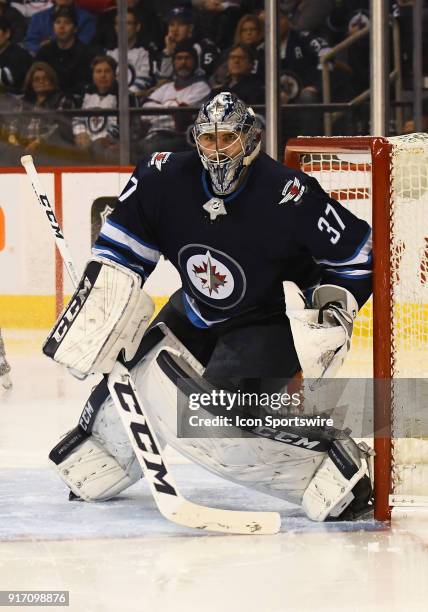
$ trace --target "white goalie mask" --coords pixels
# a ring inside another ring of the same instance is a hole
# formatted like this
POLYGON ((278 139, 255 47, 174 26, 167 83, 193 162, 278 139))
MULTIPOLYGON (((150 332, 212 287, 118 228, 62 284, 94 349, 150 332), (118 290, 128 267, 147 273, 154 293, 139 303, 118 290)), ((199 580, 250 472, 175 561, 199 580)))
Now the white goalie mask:
POLYGON ((219 195, 228 195, 236 189, 244 169, 256 158, 260 150, 261 131, 257 124, 257 119, 252 108, 247 106, 236 95, 223 91, 201 107, 193 128, 193 134, 197 149, 203 165, 210 175, 214 191, 219 195))

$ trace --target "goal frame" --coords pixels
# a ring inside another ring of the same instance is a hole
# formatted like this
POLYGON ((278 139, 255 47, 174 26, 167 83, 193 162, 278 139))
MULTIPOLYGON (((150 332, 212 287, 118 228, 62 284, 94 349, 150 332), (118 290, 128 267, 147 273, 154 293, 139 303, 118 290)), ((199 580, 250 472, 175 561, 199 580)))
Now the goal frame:
POLYGON ((374 516, 376 520, 387 521, 391 519, 391 509, 389 499, 392 487, 392 441, 391 436, 392 422, 392 400, 391 381, 393 374, 392 328, 393 320, 392 311, 393 307, 392 296, 387 303, 384 297, 392 295, 390 227, 392 222, 391 211, 391 156, 392 146, 385 137, 356 136, 346 137, 301 137, 290 139, 287 143, 284 155, 284 163, 291 168, 301 170, 300 157, 306 153, 332 154, 369 153, 372 161, 371 175, 373 250, 375 254, 373 265, 373 367, 374 389, 374 516))

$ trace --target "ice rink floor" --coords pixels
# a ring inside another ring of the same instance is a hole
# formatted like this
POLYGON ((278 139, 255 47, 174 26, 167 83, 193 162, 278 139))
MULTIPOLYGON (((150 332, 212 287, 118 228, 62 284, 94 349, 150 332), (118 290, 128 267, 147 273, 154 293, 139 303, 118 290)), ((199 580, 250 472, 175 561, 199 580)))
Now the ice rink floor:
POLYGON ((378 610, 392 612, 428 610, 428 522, 417 520, 402 522, 389 528, 374 522, 316 524, 307 520, 297 507, 225 482, 189 463, 176 463, 174 469, 178 483, 187 497, 200 503, 237 509, 278 510, 282 517, 281 533, 274 536, 226 536, 197 532, 167 522, 157 511, 146 484, 142 481, 115 499, 102 504, 68 503, 65 487, 48 465, 47 454, 59 437, 76 423, 92 381, 79 382, 41 355, 39 348, 45 333, 3 330, 8 358, 12 365, 13 391, 0 401, 0 590, 69 590, 71 611, 76 612, 145 611, 150 612, 208 612, 369 611, 378 610))

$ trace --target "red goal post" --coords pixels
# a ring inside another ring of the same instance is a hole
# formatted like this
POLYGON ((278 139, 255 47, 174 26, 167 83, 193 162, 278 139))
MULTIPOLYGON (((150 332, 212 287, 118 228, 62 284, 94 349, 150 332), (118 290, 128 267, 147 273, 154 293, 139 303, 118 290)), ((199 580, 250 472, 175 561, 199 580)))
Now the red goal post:
MULTIPOLYGON (((302 137, 289 140, 285 152, 285 164, 313 175, 330 195, 370 222, 373 229, 374 268, 373 273, 373 298, 370 314, 370 331, 361 333, 370 337, 371 364, 362 376, 374 378, 374 395, 375 501, 375 519, 389 520, 392 507, 398 499, 394 492, 400 492, 398 505, 428 505, 428 451, 419 445, 425 440, 417 440, 416 460, 409 456, 410 440, 394 441, 392 425, 395 417, 393 392, 390 381, 396 377, 413 377, 415 373, 407 374, 403 364, 414 347, 416 354, 428 360, 428 310, 425 281, 428 276, 428 218, 425 214, 428 204, 428 135, 410 135, 396 138, 370 137, 302 137), (403 485, 404 477, 411 473, 409 491, 403 485), (400 444, 406 448, 405 459, 400 458, 400 444), (413 241, 419 251, 410 258, 413 241), (417 266, 412 264, 417 256, 424 261, 417 266), (408 215, 411 217, 406 227, 402 219, 408 215), (417 474, 417 485, 413 491, 414 474, 417 474), (412 276, 411 280, 403 290, 407 276, 412 276), (401 263, 406 258, 407 272, 401 263), (420 216, 411 212, 421 210, 420 216)), ((428 378, 428 371, 419 375, 428 378)))

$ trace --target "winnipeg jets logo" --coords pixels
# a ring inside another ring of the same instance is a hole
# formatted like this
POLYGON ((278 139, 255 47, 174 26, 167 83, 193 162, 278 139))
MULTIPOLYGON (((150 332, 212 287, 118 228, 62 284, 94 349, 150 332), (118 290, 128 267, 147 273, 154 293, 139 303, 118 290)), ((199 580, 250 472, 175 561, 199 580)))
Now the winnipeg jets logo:
POLYGON ((291 178, 286 184, 282 192, 283 198, 278 204, 284 204, 290 201, 295 203, 299 203, 305 191, 305 186, 302 185, 296 176, 293 181, 291 178))
POLYGON ((227 114, 233 110, 233 104, 232 99, 230 93, 220 93, 207 105, 206 109, 208 116, 212 122, 219 122, 224 121, 227 114))
POLYGON ((240 264, 229 255, 209 245, 199 244, 189 244, 181 248, 178 255, 179 268, 185 280, 186 292, 199 302, 220 310, 227 310, 237 305, 243 298, 246 292, 247 283, 244 271, 240 264))
POLYGON ((209 252, 206 252, 206 261, 202 261, 201 265, 197 265, 193 264, 193 273, 200 280, 202 289, 206 290, 211 297, 213 293, 219 293, 220 288, 224 287, 227 283, 227 274, 222 274, 218 272, 217 267, 212 260, 209 252))
POLYGON ((152 155, 152 156, 148 164, 148 166, 155 166, 160 173, 162 169, 162 165, 165 164, 172 153, 170 152, 157 152, 152 155))

